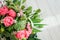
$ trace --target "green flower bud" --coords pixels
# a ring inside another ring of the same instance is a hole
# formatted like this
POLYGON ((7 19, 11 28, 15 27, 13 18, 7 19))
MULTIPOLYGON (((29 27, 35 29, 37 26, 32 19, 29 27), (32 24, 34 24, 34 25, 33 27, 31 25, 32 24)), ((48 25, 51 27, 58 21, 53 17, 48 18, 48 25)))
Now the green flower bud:
POLYGON ((3 32, 4 32, 4 28, 1 27, 0 31, 3 32))
POLYGON ((28 40, 25 38, 21 39, 24 40, 28 40))

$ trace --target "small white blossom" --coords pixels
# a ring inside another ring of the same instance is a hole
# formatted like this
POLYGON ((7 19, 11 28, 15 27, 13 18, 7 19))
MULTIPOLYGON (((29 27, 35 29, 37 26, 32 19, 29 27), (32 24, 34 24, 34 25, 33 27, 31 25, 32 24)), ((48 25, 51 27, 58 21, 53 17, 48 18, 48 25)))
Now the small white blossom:
POLYGON ((17 16, 20 17, 20 13, 17 13, 17 16))
POLYGON ((15 23, 18 21, 14 20, 14 24, 15 23))

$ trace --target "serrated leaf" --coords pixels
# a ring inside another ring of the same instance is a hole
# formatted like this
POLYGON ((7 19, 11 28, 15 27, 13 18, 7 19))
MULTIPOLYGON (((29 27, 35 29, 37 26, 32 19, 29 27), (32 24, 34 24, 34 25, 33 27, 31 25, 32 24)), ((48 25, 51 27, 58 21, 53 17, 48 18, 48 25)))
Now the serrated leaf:
POLYGON ((42 27, 46 24, 35 24, 33 25, 39 28, 44 28, 42 27))

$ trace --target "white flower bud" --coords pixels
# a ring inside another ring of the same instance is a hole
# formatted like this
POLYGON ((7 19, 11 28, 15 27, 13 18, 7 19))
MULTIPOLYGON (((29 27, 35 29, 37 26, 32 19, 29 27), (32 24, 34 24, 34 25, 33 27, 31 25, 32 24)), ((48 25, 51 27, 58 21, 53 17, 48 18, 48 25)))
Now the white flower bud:
POLYGON ((3 20, 1 20, 1 23, 3 23, 3 20))
POLYGON ((17 13, 17 16, 20 17, 20 13, 17 13))
POLYGON ((18 21, 14 20, 14 24, 15 23, 18 21))
POLYGON ((23 10, 20 10, 20 16, 23 16, 23 10))

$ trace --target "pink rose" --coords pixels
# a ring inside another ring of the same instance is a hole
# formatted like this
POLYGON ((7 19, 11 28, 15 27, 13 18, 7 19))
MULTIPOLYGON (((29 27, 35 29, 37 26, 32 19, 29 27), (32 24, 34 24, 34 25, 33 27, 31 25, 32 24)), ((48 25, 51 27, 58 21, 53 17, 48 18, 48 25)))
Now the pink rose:
POLYGON ((23 16, 23 11, 21 9, 20 11, 17 15, 18 17, 23 16))
POLYGON ((28 39, 28 38, 30 35, 30 34, 27 30, 26 33, 25 38, 28 39))
POLYGON ((0 8, 0 15, 6 15, 8 11, 8 10, 7 6, 2 6, 4 7, 0 8))
POLYGON ((27 28, 28 29, 18 31, 16 34, 16 36, 17 38, 22 40, 24 38, 28 39, 28 38, 32 32, 32 28, 30 27, 30 23, 28 21, 27 28))
POLYGON ((26 38, 27 39, 30 35, 30 33, 26 30, 22 30, 16 33, 16 38, 21 39, 26 38))
POLYGON ((23 10, 20 10, 20 16, 23 16, 23 10))
POLYGON ((32 33, 32 29, 29 22, 28 21, 27 28, 28 30, 27 31, 31 34, 32 33))
POLYGON ((18 39, 22 39, 25 38, 26 32, 26 30, 20 30, 22 31, 18 31, 16 34, 16 36, 18 39))
POLYGON ((4 25, 7 27, 12 25, 14 21, 12 17, 8 16, 6 16, 3 20, 4 25))
POLYGON ((8 16, 10 16, 14 18, 16 17, 16 12, 12 9, 11 8, 8 12, 8 16))

